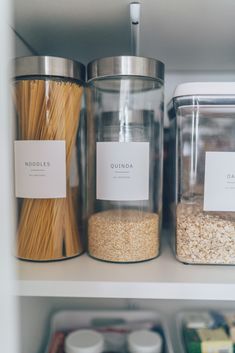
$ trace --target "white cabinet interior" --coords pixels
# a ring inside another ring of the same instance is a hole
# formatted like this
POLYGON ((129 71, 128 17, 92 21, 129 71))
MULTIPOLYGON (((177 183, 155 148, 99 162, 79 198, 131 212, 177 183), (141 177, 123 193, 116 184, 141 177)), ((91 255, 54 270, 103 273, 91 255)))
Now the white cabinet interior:
MULTIPOLYGON (((140 55, 154 57, 165 62, 168 70, 198 70, 233 70, 235 66, 234 56, 235 52, 234 41, 235 24, 234 20, 235 4, 233 0, 216 1, 212 0, 199 1, 189 0, 166 0, 162 1, 150 0, 143 0, 141 4, 140 39, 140 55)), ((15 28, 39 53, 65 56, 75 58, 84 63, 97 57, 117 55, 130 53, 130 37, 129 6, 130 0, 109 1, 105 0, 37 0, 33 1, 27 0, 14 0, 15 28)))
MULTIPOLYGON (((182 308, 202 307, 209 308, 235 308, 234 285, 235 267, 217 267, 211 268, 203 266, 193 268, 175 263, 175 261, 168 248, 164 257, 145 265, 131 265, 125 274, 121 264, 118 280, 114 284, 113 290, 105 295, 106 288, 101 279, 107 272, 107 282, 112 276, 112 267, 107 264, 100 264, 85 258, 72 260, 71 264, 67 262, 50 265, 47 269, 45 264, 20 263, 17 277, 20 313, 21 353, 44 353, 43 348, 46 342, 50 315, 57 310, 69 308, 95 309, 104 308, 120 309, 131 308, 145 308, 158 310, 166 315, 172 336, 175 351, 179 353, 176 341, 174 314, 182 308), (149 275, 155 284, 153 293, 151 297, 151 286, 145 286, 145 278, 138 283, 142 293, 149 293, 141 298, 172 298, 171 300, 155 299, 119 299, 118 295, 122 290, 119 279, 126 288, 126 296, 132 298, 131 291, 131 277, 137 278, 140 266, 143 278, 145 271, 153 271, 149 275), (86 293, 87 298, 83 298, 79 291, 73 294, 73 285, 70 290, 62 276, 67 277, 66 271, 74 263, 74 286, 78 288, 83 284, 76 280, 76 265, 79 272, 84 271, 84 281, 88 272, 95 283, 91 290, 93 299, 89 298, 89 288, 86 293), (157 292, 166 270, 169 289, 165 286, 161 296, 157 292), (181 285, 185 280, 189 291, 185 297, 175 295, 182 289, 181 285), (205 287, 197 286, 201 281, 205 287), (194 300, 173 300, 185 298, 194 300), (100 267, 101 275, 97 274, 100 267), (191 298, 189 292, 194 293, 191 298), (80 298, 71 298, 76 295, 80 298), (80 271, 80 266, 85 266, 80 271), (210 299, 221 299, 216 301, 210 299)), ((143 0, 141 6, 140 45, 140 55, 151 56, 161 60, 166 63, 165 104, 169 101, 175 87, 179 83, 187 81, 235 81, 235 48, 234 41, 235 23, 234 18, 235 4, 233 0, 216 1, 172 0, 143 0)), ((38 54, 70 57, 85 63, 97 57, 125 54, 130 54, 129 0, 110 1, 106 0, 14 0, 14 28, 34 49, 38 54)), ((31 51, 15 35, 15 56, 28 55, 31 51)))

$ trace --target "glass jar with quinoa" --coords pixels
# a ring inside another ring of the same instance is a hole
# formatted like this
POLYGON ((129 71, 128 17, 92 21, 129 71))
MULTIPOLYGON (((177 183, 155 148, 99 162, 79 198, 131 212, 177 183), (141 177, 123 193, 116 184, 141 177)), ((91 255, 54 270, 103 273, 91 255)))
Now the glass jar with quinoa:
POLYGON ((115 262, 136 262, 153 259, 159 255, 160 242, 161 210, 163 131, 163 97, 164 65, 156 60, 139 57, 120 56, 96 60, 88 65, 88 85, 87 96, 88 126, 88 205, 89 209, 88 230, 88 249, 90 256, 101 260, 115 262))

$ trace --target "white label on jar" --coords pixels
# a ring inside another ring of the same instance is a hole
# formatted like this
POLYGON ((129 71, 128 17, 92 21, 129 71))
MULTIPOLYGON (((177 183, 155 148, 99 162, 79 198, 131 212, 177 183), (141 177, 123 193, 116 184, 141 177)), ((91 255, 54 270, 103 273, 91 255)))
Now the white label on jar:
POLYGON ((58 140, 52 141, 36 141, 28 140, 26 141, 15 141, 14 145, 15 159, 15 191, 16 197, 25 198, 45 199, 46 198, 66 198, 66 148, 65 141, 58 140))
POLYGON ((149 142, 97 142, 96 181, 96 198, 100 200, 121 201, 126 201, 149 200, 149 142))
POLYGON ((205 167, 204 197, 204 211, 226 211, 231 212, 235 211, 235 152, 206 152, 205 167))

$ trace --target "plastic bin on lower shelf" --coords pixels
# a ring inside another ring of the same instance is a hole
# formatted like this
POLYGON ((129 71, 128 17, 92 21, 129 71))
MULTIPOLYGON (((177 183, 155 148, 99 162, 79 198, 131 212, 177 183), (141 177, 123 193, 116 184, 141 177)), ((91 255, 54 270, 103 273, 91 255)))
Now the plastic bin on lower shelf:
MULTIPOLYGON (((49 341, 45 353, 59 353, 64 352, 56 349, 52 346, 53 338, 55 337, 55 333, 61 332, 61 340, 63 343, 63 334, 65 335, 70 332, 78 329, 87 328, 98 329, 102 331, 105 328, 110 328, 116 326, 116 328, 126 325, 131 326, 130 331, 137 329, 140 329, 140 324, 145 328, 152 325, 157 332, 160 333, 163 339, 163 348, 162 353, 174 353, 167 324, 162 316, 158 312, 150 311, 97 311, 76 311, 58 311, 51 319, 49 341)), ((119 353, 122 353, 125 344, 125 340, 122 342, 121 337, 118 340, 120 347, 119 353)), ((121 329, 122 337, 125 330, 121 329)), ((105 342, 108 346, 106 336, 105 338, 105 342)), ((108 330, 113 332, 115 330, 108 330)), ((63 346, 62 342, 61 346, 63 346)))
POLYGON ((235 352, 235 310, 226 310, 226 311, 217 309, 213 310, 200 310, 196 309, 193 310, 181 312, 176 315, 176 326, 179 351, 182 353, 194 353, 201 352, 205 353, 209 352, 222 353, 231 353, 235 352))

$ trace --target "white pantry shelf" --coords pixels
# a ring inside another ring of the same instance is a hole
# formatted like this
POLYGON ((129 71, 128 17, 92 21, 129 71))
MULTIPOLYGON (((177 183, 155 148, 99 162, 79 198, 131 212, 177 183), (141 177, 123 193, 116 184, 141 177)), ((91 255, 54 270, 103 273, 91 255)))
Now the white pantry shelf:
POLYGON ((208 300, 235 300, 235 266, 199 266, 185 265, 180 263, 175 259, 169 246, 165 245, 160 257, 154 260, 147 262, 135 264, 115 264, 96 261, 85 254, 80 257, 61 262, 47 263, 37 263, 17 261, 18 266, 17 295, 23 296, 70 297, 103 298, 171 299, 208 300))

